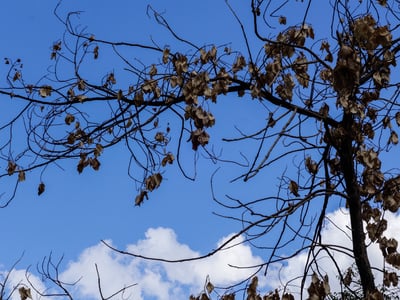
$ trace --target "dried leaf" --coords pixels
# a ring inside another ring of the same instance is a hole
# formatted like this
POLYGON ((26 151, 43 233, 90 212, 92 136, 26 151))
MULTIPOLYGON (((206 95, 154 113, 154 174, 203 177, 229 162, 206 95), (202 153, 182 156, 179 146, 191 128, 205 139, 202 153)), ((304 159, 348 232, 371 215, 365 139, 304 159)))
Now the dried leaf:
POLYGON ((214 285, 209 281, 208 281, 206 286, 206 290, 209 295, 214 289, 214 285))
POLYGON ((195 131, 191 132, 190 140, 192 141, 192 149, 194 150, 198 150, 199 145, 204 146, 207 144, 208 144, 210 136, 209 136, 207 132, 201 129, 196 129, 195 131))
POLYGON ((395 115, 396 124, 399 126, 400 126, 400 112, 397 112, 395 115))
POLYGON ((26 300, 28 298, 32 299, 31 291, 30 288, 20 287, 18 290, 20 295, 20 299, 22 300, 26 300))
POLYGON ((326 295, 329 295, 331 290, 330 289, 329 280, 328 275, 325 275, 323 279, 323 284, 324 290, 326 295))
MULTIPOLYGON (((294 296, 293 295, 289 293, 286 293, 282 295, 282 300, 295 300, 294 296)), ((280 298, 272 298, 274 299, 270 299, 273 300, 278 299, 280 298)))
POLYGON ((155 140, 158 142, 162 143, 165 142, 166 139, 163 133, 161 132, 157 132, 155 136, 155 140))
POLYGON ((20 79, 21 77, 21 73, 18 71, 16 71, 13 77, 12 81, 14 82, 20 79))
POLYGON ((318 171, 318 167, 317 163, 313 160, 312 161, 311 157, 307 157, 305 161, 306 169, 307 167, 308 172, 312 174, 316 174, 318 171))
POLYGON ((78 161, 77 170, 80 175, 83 172, 84 168, 88 166, 89 164, 89 160, 86 159, 86 156, 82 156, 79 162, 78 161))
POLYGON ((174 155, 171 153, 167 153, 165 157, 162 160, 161 164, 163 167, 167 165, 168 164, 172 164, 174 160, 174 155))
POLYGON ((299 197, 300 196, 298 192, 298 185, 295 181, 291 180, 289 184, 289 189, 292 194, 297 197, 299 197))
POLYGON ((96 171, 98 171, 100 167, 101 164, 100 163, 96 157, 94 158, 89 159, 89 163, 92 168, 96 171))
POLYGON ((100 156, 103 151, 103 146, 100 144, 96 144, 96 146, 94 150, 94 156, 96 157, 100 156))
POLYGON ((170 50, 169 48, 165 48, 163 51, 162 63, 163 62, 165 64, 167 64, 169 60, 169 56, 170 50))
POLYGON ((80 103, 84 103, 83 102, 86 98, 87 100, 87 96, 83 95, 77 95, 75 98, 76 101, 77 99, 80 103))
POLYGON ((40 196, 45 190, 45 184, 42 182, 41 182, 38 187, 38 195, 40 196))
POLYGON ((25 173, 25 172, 21 170, 20 172, 19 170, 18 177, 18 181, 21 182, 25 181, 26 178, 25 173))
POLYGON ((43 98, 47 98, 45 97, 51 96, 52 88, 53 87, 49 86, 45 85, 46 86, 42 86, 39 90, 39 95, 43 98))
POLYGON ((99 53, 99 47, 97 44, 93 50, 94 58, 94 59, 98 59, 99 53))
POLYGON ((397 145, 399 141, 398 136, 398 135, 395 131, 391 131, 390 140, 389 138, 389 143, 391 143, 395 145, 397 145))
POLYGON ((153 64, 151 67, 150 71, 149 72, 150 77, 152 77, 156 75, 157 73, 157 69, 155 65, 153 64))
POLYGON ((146 189, 149 191, 153 191, 154 190, 160 186, 162 179, 162 175, 159 173, 157 173, 152 175, 145 180, 146 189))
POLYGON ((352 282, 352 278, 354 274, 352 269, 350 268, 348 268, 346 272, 346 274, 344 278, 343 279, 343 284, 348 287, 352 282))
POLYGON ((284 16, 280 16, 279 19, 279 24, 284 25, 286 25, 287 21, 286 17, 284 16))
POLYGON ((135 204, 136 206, 140 206, 143 202, 145 197, 147 200, 148 198, 147 191, 142 191, 139 193, 140 194, 136 196, 135 200, 135 204))
POLYGON ((378 0, 378 3, 382 6, 386 7, 387 3, 387 0, 378 0))
POLYGON ((67 116, 65 118, 65 123, 68 125, 72 124, 75 120, 75 117, 73 115, 69 114, 67 114, 67 116))
POLYGON ((78 85, 77 83, 78 90, 83 91, 86 89, 86 84, 84 80, 79 80, 78 85))
POLYGON ((13 161, 8 161, 8 163, 7 172, 9 176, 13 175, 15 171, 17 166, 16 163, 12 162, 13 161))

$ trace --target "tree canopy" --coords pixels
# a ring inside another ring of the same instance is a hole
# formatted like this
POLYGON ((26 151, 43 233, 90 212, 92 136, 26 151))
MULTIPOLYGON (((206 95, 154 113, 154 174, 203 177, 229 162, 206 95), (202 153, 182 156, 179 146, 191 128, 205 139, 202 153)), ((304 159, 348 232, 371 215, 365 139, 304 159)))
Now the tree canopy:
MULTIPOLYGON (((254 275, 263 276, 273 263, 282 263, 304 251, 308 253, 300 288, 311 299, 334 298, 328 282, 337 279, 350 298, 383 299, 385 292, 397 286, 400 255, 396 238, 385 234, 388 214, 397 214, 400 206, 400 173, 391 152, 397 148, 400 113, 397 101, 400 80, 396 73, 400 45, 398 1, 368 0, 337 0, 322 4, 318 1, 292 1, 252 0, 240 4, 225 0, 226 8, 232 15, 232 27, 241 37, 242 44, 238 50, 231 45, 203 41, 200 45, 190 37, 184 37, 168 22, 173 15, 161 13, 149 6, 147 13, 169 33, 174 42, 165 46, 156 40, 149 44, 103 39, 101 33, 89 32, 81 26, 77 11, 62 16, 56 8, 55 15, 65 27, 64 35, 52 45, 49 72, 33 83, 24 78, 23 61, 17 58, 5 58, 9 70, 0 90, 5 105, 13 114, 11 118, 1 121, 1 180, 14 183, 0 199, 4 210, 17 197, 19 185, 41 171, 36 194, 46 193, 46 167, 74 160, 77 173, 85 173, 89 168, 101 172, 102 153, 120 145, 128 155, 127 173, 137 187, 134 205, 153 205, 152 192, 166 184, 174 185, 174 179, 168 171, 171 165, 177 165, 182 176, 195 181, 196 164, 204 160, 211 160, 220 169, 210 180, 213 199, 231 213, 221 216, 238 221, 242 228, 231 240, 245 235, 243 242, 265 252, 265 262, 255 267, 254 275), (321 236, 329 209, 341 207, 350 220, 352 247, 345 248, 321 236), (241 113, 246 114, 250 107, 256 107, 262 117, 249 124, 235 123, 236 129, 217 131, 224 119, 217 116, 229 111, 232 101, 239 101, 241 113), (219 190, 215 177, 224 172, 229 175, 232 183, 245 186, 256 181, 257 197, 248 191, 245 196, 219 190), (98 76, 89 74, 105 53, 117 57, 121 63, 98 76), (374 270, 368 256, 368 248, 371 243, 379 244, 383 261, 379 270, 374 270), (317 267, 322 256, 330 258, 338 278, 329 278, 317 267), (354 265, 345 270, 335 262, 335 255, 338 251, 353 258, 354 265), (276 182, 261 183, 270 170, 275 171, 276 182), (326 10, 323 21, 316 21, 315 14, 321 14, 321 9, 326 10), (196 156, 185 155, 188 147, 196 156), (194 172, 188 172, 187 165, 194 165, 194 172), (376 273, 384 280, 378 283, 376 273)), ((247 299, 258 299, 257 276, 248 280, 247 299)), ((267 295, 265 299, 293 299, 293 295, 284 289, 267 295)), ((113 249, 126 255, 148 259, 164 259, 113 249)), ((213 289, 211 281, 208 290, 197 299, 208 299, 213 289)), ((209 256, 225 248, 225 244, 204 256, 209 256)), ((234 294, 223 294, 222 299, 233 299, 234 294)), ((197 257, 169 261, 174 262, 203 258, 197 257)), ((21 299, 28 298, 23 289, 21 299)))

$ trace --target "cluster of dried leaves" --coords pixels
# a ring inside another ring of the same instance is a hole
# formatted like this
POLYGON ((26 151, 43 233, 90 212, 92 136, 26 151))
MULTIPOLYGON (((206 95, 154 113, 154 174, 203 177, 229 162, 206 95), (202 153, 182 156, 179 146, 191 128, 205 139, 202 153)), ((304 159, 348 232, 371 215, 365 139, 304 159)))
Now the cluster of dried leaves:
MULTIPOLYGON (((295 297, 290 293, 284 292, 280 294, 278 290, 268 293, 264 295, 260 295, 258 288, 258 277, 256 276, 251 279, 246 291, 247 295, 246 300, 295 300, 295 297)), ((312 275, 312 279, 308 288, 308 300, 315 300, 324 299, 331 294, 329 282, 327 275, 321 280, 315 273, 312 275)), ((190 296, 189 300, 210 300, 211 298, 210 294, 214 291, 214 287, 209 281, 206 286, 206 291, 198 296, 190 296)), ((220 297, 221 300, 236 300, 234 292, 229 294, 226 294, 220 297)))

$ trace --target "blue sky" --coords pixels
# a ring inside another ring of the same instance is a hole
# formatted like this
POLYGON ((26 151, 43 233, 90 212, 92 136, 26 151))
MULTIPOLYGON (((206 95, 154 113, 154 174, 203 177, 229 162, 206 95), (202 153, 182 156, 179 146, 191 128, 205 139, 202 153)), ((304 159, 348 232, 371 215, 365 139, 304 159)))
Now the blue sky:
MULTIPOLYGON (((203 160, 198 169, 198 180, 194 182, 183 179, 176 168, 171 168, 165 176, 165 185, 154 193, 149 201, 139 208, 134 206, 134 200, 137 193, 136 186, 127 176, 128 157, 121 146, 104 153, 100 172, 87 171, 80 175, 76 172, 76 162, 62 164, 63 170, 54 166, 43 175, 43 180, 46 184, 46 191, 41 197, 36 196, 39 173, 32 174, 20 188, 16 197, 9 207, 0 211, 0 223, 2 239, 7 246, 0 249, 0 264, 6 271, 23 253, 23 258, 17 267, 23 269, 29 265, 35 265, 51 252, 54 257, 64 256, 64 263, 77 259, 86 248, 96 245, 103 239, 112 240, 113 245, 123 248, 127 245, 144 238, 148 228, 173 228, 179 242, 185 243, 200 253, 205 253, 213 249, 219 240, 240 228, 240 224, 232 223, 211 214, 222 210, 212 201, 210 187, 210 174, 216 170, 215 166, 203 160)), ((151 3, 155 9, 162 11, 179 33, 192 39, 199 44, 233 44, 242 42, 232 30, 232 16, 223 1, 204 1, 201 6, 190 4, 186 1, 173 1, 167 8, 163 1, 141 1, 137 3, 126 1, 99 1, 94 6, 92 0, 61 4, 60 12, 81 11, 80 22, 91 32, 104 39, 121 40, 150 43, 152 38, 166 45, 174 42, 167 32, 146 15, 147 4, 151 3), (202 14, 202 20, 193 20, 196 13, 202 14)), ((33 80, 45 73, 48 66, 52 63, 49 58, 52 44, 61 38, 64 30, 53 14, 56 1, 9 1, 2 4, 0 33, 3 39, 0 56, 14 59, 21 58, 24 63, 24 77, 33 80)), ((235 122, 250 123, 255 114, 245 115, 234 116, 235 122)), ((6 118, 11 117, 10 111, 4 109, 0 114, 6 118)), ((193 157, 190 144, 187 144, 187 157, 193 157)), ((186 169, 193 174, 192 158, 186 169)), ((145 53, 134 54, 144 60, 148 59, 145 53)), ((201 287, 205 279, 198 277, 198 283, 201 287)), ((113 68, 113 62, 106 61, 108 68, 113 68)), ((240 111, 234 105, 230 111, 240 111)), ((2 65, 3 74, 8 66, 2 65)), ((100 57, 104 59, 104 53, 100 52, 100 57)))
MULTIPOLYGON (((100 171, 85 170, 80 176, 76 171, 76 162, 63 162, 60 167, 52 166, 41 177, 46 184, 46 192, 38 198, 36 191, 40 173, 34 173, 22 184, 14 201, 5 209, 0 210, 0 231, 4 247, 0 247, 0 273, 9 268, 23 253, 23 258, 17 267, 15 278, 16 283, 23 269, 40 261, 51 252, 54 257, 64 256, 63 270, 65 278, 72 280, 84 275, 77 292, 81 299, 89 299, 96 289, 93 268, 94 261, 104 270, 104 281, 110 291, 121 287, 117 284, 140 283, 131 290, 136 299, 169 299, 173 296, 183 300, 187 292, 200 292, 207 274, 221 286, 244 277, 244 273, 227 268, 228 263, 247 265, 260 263, 264 254, 242 245, 203 262, 183 265, 164 265, 118 257, 100 244, 100 240, 107 240, 117 247, 165 257, 190 256, 207 253, 228 236, 240 229, 240 224, 215 216, 212 212, 227 213, 211 199, 210 176, 218 167, 203 158, 195 158, 188 143, 183 153, 189 163, 184 167, 193 175, 193 161, 198 159, 197 178, 195 182, 184 179, 174 165, 165 173, 165 183, 140 207, 135 207, 136 186, 127 176, 128 157, 122 145, 104 152, 100 171), (114 282, 115 276, 123 276, 118 282, 114 282)), ((223 0, 209 0, 198 2, 179 0, 165 2, 160 0, 146 1, 97 1, 95 6, 91 0, 81 1, 63 1, 60 10, 61 14, 71 11, 82 11, 79 22, 101 39, 150 43, 152 39, 163 45, 175 46, 174 41, 167 32, 145 14, 148 3, 161 12, 179 34, 199 45, 226 44, 243 52, 243 39, 239 33, 239 27, 223 0)), ((51 46, 61 38, 64 28, 56 19, 53 13, 56 2, 51 0, 33 1, 14 0, 2 2, 0 34, 2 38, 0 57, 21 58, 24 63, 24 77, 33 79, 45 73, 50 61, 51 46)), ((213 140, 217 141, 238 124, 247 124, 250 129, 258 126, 255 120, 266 121, 265 113, 255 101, 243 109, 243 100, 227 97, 220 101, 228 103, 221 109, 214 107, 218 127, 211 131, 213 140)), ((271 168, 262 177, 245 184, 231 185, 228 181, 237 170, 233 167, 217 173, 217 196, 222 197, 229 191, 238 196, 256 198, 263 195, 263 189, 275 188, 273 181, 286 166, 281 165, 271 168)), ((100 49, 100 65, 87 70, 94 73, 103 68, 108 71, 121 63, 100 49)), ((250 22, 249 8, 239 1, 231 1, 245 22, 250 22)), ((268 279, 269 285, 263 280, 266 291, 274 284, 279 285, 278 266, 268 279)), ((300 257, 280 273, 283 279, 295 269, 304 257, 300 257)), ((146 62, 160 58, 148 57, 144 51, 130 54, 146 62)), ((346 219, 332 211, 332 218, 345 225, 346 219)), ((228 147, 226 151, 252 153, 252 149, 232 149, 228 147)), ((319 15, 310 13, 310 21, 322 22, 319 15)), ((0 111, 0 118, 8 118, 10 112, 4 109, 0 111)), ((1 74, 5 74, 7 66, 1 65, 1 74)), ((0 182, 0 190, 8 183, 0 182)), ((103 74, 91 74, 95 79, 103 74)))

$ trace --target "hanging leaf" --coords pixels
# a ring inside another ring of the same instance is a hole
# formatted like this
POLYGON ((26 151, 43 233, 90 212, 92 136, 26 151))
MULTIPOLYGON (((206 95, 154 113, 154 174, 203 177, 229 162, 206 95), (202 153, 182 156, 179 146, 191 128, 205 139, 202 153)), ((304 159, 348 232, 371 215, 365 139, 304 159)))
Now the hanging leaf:
POLYGON ((307 157, 305 161, 306 169, 307 167, 308 172, 312 174, 316 174, 318 171, 318 167, 317 163, 313 160, 312 161, 311 157, 307 157))
POLYGON ((9 160, 8 165, 7 172, 10 177, 15 171, 17 166, 14 162, 10 161, 9 160))
POLYGON ((30 288, 20 287, 18 290, 20 295, 20 299, 22 300, 26 300, 28 298, 32 299, 31 291, 30 288))
POLYGON ((289 184, 289 189, 292 194, 297 197, 299 197, 300 196, 298 192, 298 185, 295 181, 291 180, 289 184))
POLYGON ((172 164, 174 160, 174 155, 171 153, 167 153, 163 159, 162 160, 161 164, 163 167, 167 165, 168 164, 172 164))
POLYGON ((209 281, 208 281, 206 286, 206 290, 209 295, 214 289, 214 285, 209 281))
POLYGON ((150 77, 152 77, 156 75, 157 73, 157 69, 155 65, 153 64, 150 69, 149 73, 150 77))
POLYGON ((163 51, 163 55, 162 60, 164 64, 167 64, 169 60, 169 55, 170 51, 169 48, 165 48, 163 51))
POLYGON ((14 82, 20 79, 21 77, 21 73, 17 71, 16 71, 14 75, 12 81, 13 79, 13 83, 14 82))
POLYGON ((93 51, 94 57, 94 59, 98 59, 99 53, 99 46, 96 45, 93 51))
POLYGON ((18 172, 18 181, 21 182, 25 181, 26 177, 25 176, 25 172, 21 170, 21 171, 18 172))
POLYGON ((100 167, 100 165, 101 165, 99 161, 96 157, 94 158, 90 158, 89 161, 90 166, 96 171, 98 171, 100 167))
POLYGON ((397 145, 399 140, 398 138, 398 134, 394 131, 391 131, 390 140, 389 138, 389 143, 391 143, 395 145, 397 145))
POLYGON ((329 280, 328 275, 325 275, 323 278, 323 284, 324 290, 326 295, 329 295, 331 291, 329 283, 329 280))
POLYGON ((72 124, 75 120, 75 117, 73 115, 69 114, 67 114, 67 116, 65 118, 65 123, 68 125, 72 124))
POLYGON ((152 175, 145 180, 146 189, 150 191, 152 191, 159 187, 161 183, 162 179, 162 175, 159 173, 157 173, 152 175))
POLYGON ((96 157, 100 156, 103 151, 103 146, 100 144, 96 144, 96 146, 94 150, 94 156, 96 157))
POLYGON ((41 182, 38 187, 38 195, 40 196, 45 190, 45 184, 42 182, 41 182))
POLYGON ((145 197, 147 200, 148 198, 147 191, 141 191, 139 195, 136 196, 135 200, 135 204, 136 206, 140 206, 143 202, 145 197))

